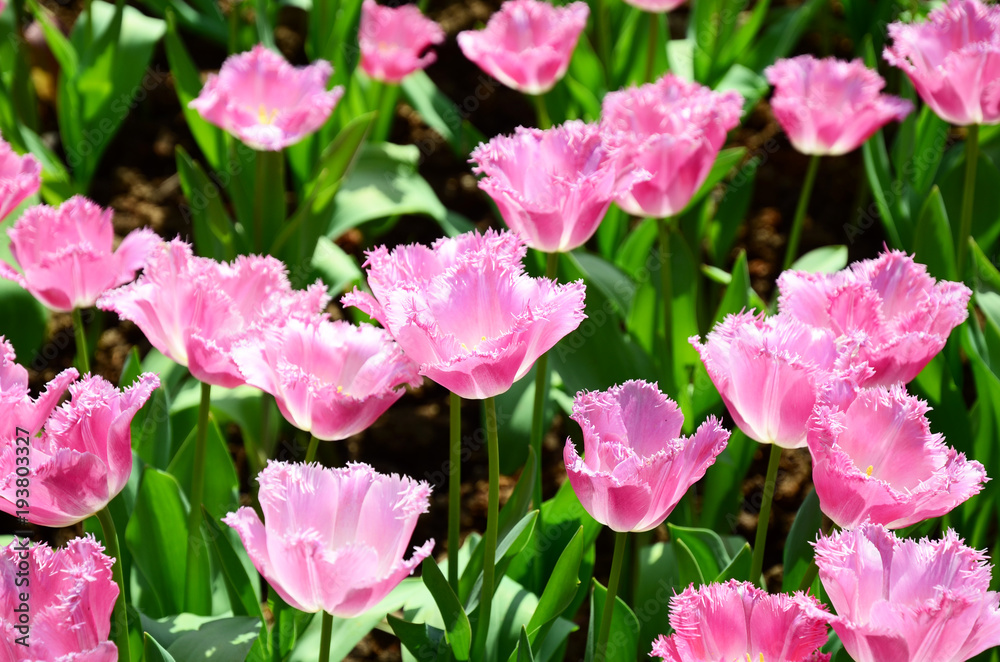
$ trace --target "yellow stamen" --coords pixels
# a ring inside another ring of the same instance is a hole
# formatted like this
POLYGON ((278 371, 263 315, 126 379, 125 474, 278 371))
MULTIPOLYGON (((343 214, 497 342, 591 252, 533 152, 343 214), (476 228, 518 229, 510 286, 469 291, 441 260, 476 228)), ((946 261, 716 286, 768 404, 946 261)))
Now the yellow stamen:
POLYGON ((274 122, 278 114, 278 110, 276 109, 268 111, 264 104, 260 104, 258 112, 259 112, 259 123, 269 125, 274 122))
POLYGON ((338 392, 336 393, 340 393, 343 391, 343 387, 339 385, 338 384, 336 391, 338 392))
POLYGON ((871 477, 873 472, 873 465, 869 465, 869 466, 866 471, 866 475, 869 477, 871 477))

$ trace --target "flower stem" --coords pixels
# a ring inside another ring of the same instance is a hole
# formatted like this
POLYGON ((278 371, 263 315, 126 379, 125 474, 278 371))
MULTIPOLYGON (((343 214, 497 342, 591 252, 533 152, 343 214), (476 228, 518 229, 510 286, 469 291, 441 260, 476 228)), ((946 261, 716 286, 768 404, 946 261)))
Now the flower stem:
POLYGON ((448 542, 448 573, 449 583, 457 595, 459 591, 459 569, 458 560, 460 544, 461 482, 461 397, 452 391, 450 395, 450 446, 449 469, 448 542))
POLYGON ((203 382, 201 386, 201 398, 196 431, 195 446, 191 486, 191 499, 188 517, 188 537, 186 573, 186 605, 190 610, 194 592, 199 589, 200 580, 195 570, 195 560, 202 547, 200 536, 204 490, 207 431, 211 397, 211 385, 203 382))
POLYGON ((77 354, 77 365, 79 366, 81 373, 86 374, 90 372, 89 350, 80 308, 74 308, 72 312, 72 318, 75 335, 77 354))
POLYGON ((546 130, 552 127, 552 123, 543 94, 536 95, 531 95, 535 106, 538 124, 541 129, 546 130))
POLYGON ((330 662, 330 654, 332 634, 333 616, 329 613, 324 611, 322 615, 322 624, 319 662, 330 662))
POLYGON ((372 138, 372 142, 383 142, 388 139, 392 128, 392 122, 394 115, 399 93, 399 85, 390 83, 383 83, 380 92, 379 103, 375 127, 372 138))
POLYGON ((610 19, 608 11, 608 0, 597 0, 597 7, 595 19, 595 24, 597 48, 597 53, 605 72, 606 76, 607 89, 615 89, 611 79, 612 70, 611 55, 610 26, 610 19))
POLYGON ((485 660, 485 648, 489 629, 495 577, 495 560, 498 532, 499 490, 499 451, 496 410, 494 398, 485 398, 486 421, 488 448, 488 468, 489 474, 487 523, 486 534, 484 539, 483 580, 481 592, 476 638, 471 660, 485 660))
POLYGON ((670 234, 672 230, 673 218, 662 218, 658 220, 659 232, 659 240, 662 295, 664 312, 664 331, 666 355, 666 363, 671 384, 673 380, 673 339, 672 306, 673 293, 672 282, 672 269, 670 259, 670 234))
POLYGON ((253 240, 254 252, 260 254, 263 249, 263 230, 265 207, 264 199, 266 187, 274 184, 265 182, 266 172, 266 166, 264 154, 258 151, 255 157, 255 194, 253 240))
POLYGON ((806 212, 816 176, 820 159, 820 155, 811 155, 805 178, 795 212, 787 246, 783 269, 788 269, 794 261, 796 256, 806 212))
POLYGON ((654 73, 659 37, 659 14, 649 14, 650 22, 649 39, 647 51, 647 55, 646 68, 644 80, 647 82, 652 82, 654 73))
MULTIPOLYGON (((535 451, 536 473, 533 489, 533 507, 540 509, 542 501, 542 446, 544 418, 544 411, 548 398, 548 353, 543 353, 536 362, 536 366, 534 401, 531 435, 531 448, 535 451)), ((559 253, 555 252, 547 254, 546 279, 555 280, 558 270, 559 253)))
POLYGON ((120 661, 127 662, 131 659, 127 616, 126 591, 121 556, 115 524, 107 506, 99 510, 96 514, 102 528, 105 548, 109 555, 115 559, 113 567, 113 575, 119 589, 119 596, 115 603, 113 613, 114 633, 120 661))
POLYGON ((606 659, 606 649, 609 638, 620 577, 622 564, 625 553, 628 532, 615 532, 615 544, 612 563, 599 634, 594 651, 594 660, 602 662, 606 659))
POLYGON ((775 444, 771 444, 770 457, 763 492, 763 497, 758 519, 757 528, 751 563, 750 581, 757 584, 763 569, 763 559, 772 502, 775 489, 777 474, 780 463, 781 447, 775 444))
POLYGON ((961 215, 959 239, 957 250, 956 263, 959 279, 964 280, 964 270, 971 231, 977 162, 979 149, 979 125, 970 125, 968 129, 965 145, 965 152, 966 166, 961 215))
POLYGON ((311 435, 310 440, 308 445, 304 462, 308 464, 315 461, 318 449, 319 439, 315 435, 311 435))

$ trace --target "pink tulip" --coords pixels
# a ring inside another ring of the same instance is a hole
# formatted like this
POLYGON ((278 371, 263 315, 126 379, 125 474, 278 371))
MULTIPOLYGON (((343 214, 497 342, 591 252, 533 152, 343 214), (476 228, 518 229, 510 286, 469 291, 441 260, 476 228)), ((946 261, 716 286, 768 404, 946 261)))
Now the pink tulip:
POLYGON ((419 372, 464 398, 483 399, 501 394, 528 372, 535 361, 582 322, 585 290, 582 282, 560 285, 549 279, 528 277, 521 262, 527 248, 515 234, 489 231, 484 235, 473 233, 437 241, 431 249, 417 244, 397 247, 390 253, 384 246, 369 252, 366 267, 373 296, 356 290, 343 298, 344 305, 355 305, 385 326, 411 360, 419 365, 419 372))
POLYGON ((436 54, 428 50, 431 45, 444 43, 445 33, 437 23, 423 16, 416 5, 402 5, 398 7, 380 6, 373 0, 364 0, 358 36, 361 53, 360 65, 366 74, 374 80, 391 83, 398 83, 415 71, 426 68, 436 60, 436 54))
POLYGON ((343 93, 342 86, 327 91, 327 82, 333 71, 329 62, 320 60, 306 67, 293 67, 280 55, 259 44, 250 51, 234 55, 226 59, 217 75, 210 75, 198 97, 188 105, 199 112, 205 120, 236 136, 247 145, 257 150, 278 151, 298 142, 321 127, 326 122, 343 93))
POLYGON ((883 56, 890 64, 904 70, 923 101, 945 120, 955 125, 992 124, 1000 122, 1000 7, 983 4, 977 0, 953 0, 946 5, 931 12, 926 22, 910 25, 899 23, 889 24, 888 30, 894 44, 884 50, 883 56))
POLYGON ((235 347, 232 355, 249 384, 274 395, 279 409, 289 422, 323 440, 340 440, 364 430, 404 394, 403 384, 419 385, 421 381, 415 365, 406 358, 386 331, 368 324, 355 326, 343 321, 331 322, 318 316, 307 320, 291 320, 283 327, 264 330, 260 335, 235 347))
MULTIPOLYGON (((131 420, 159 385, 158 376, 146 372, 128 389, 121 391, 99 376, 86 376, 69 387, 72 399, 55 410, 48 419, 42 437, 30 439, 30 461, 27 466, 30 492, 28 521, 40 526, 53 527, 68 526, 87 518, 103 508, 126 486, 132 469, 131 420)), ((9 441, 0 452, 0 511, 14 515, 18 509, 18 467, 24 466, 13 442, 9 441)))
POLYGON ((830 58, 818 59, 808 54, 789 59, 781 59, 764 71, 775 90, 771 103, 774 114, 797 151, 812 155, 841 155, 855 150, 880 128, 892 120, 902 121, 914 108, 911 101, 880 93, 886 82, 859 59, 849 62, 830 58))
POLYGON ((785 448, 797 448, 806 446, 807 421, 822 392, 833 384, 847 388, 869 373, 866 365, 848 368, 831 332, 825 329, 811 327, 785 315, 766 318, 746 312, 728 316, 709 333, 703 345, 696 336, 690 339, 738 427, 749 437, 763 443, 772 443, 785 448))
POLYGON ((641 10, 653 13, 660 13, 672 11, 682 5, 685 0, 625 0, 626 3, 641 10))
POLYGON ((70 540, 62 549, 54 550, 43 543, 29 546, 17 539, 0 551, 0 660, 7 662, 118 662, 117 646, 108 640, 111 627, 111 615, 120 590, 111 575, 114 559, 103 554, 104 548, 91 536, 70 540), (14 611, 26 602, 28 613, 14 611))
POLYGON ((513 137, 498 136, 472 151, 471 159, 476 165, 475 172, 487 174, 478 184, 496 202, 507 225, 522 236, 530 247, 549 253, 570 251, 582 245, 593 236, 619 188, 631 188, 632 182, 648 179, 648 173, 631 171, 631 176, 619 176, 617 160, 602 147, 599 126, 579 121, 570 121, 558 127, 544 131, 518 127, 513 137))
POLYGON ((594 519, 618 532, 645 531, 655 528, 665 520, 689 487, 699 480, 726 446, 730 434, 711 416, 690 438, 680 437, 684 414, 655 385, 642 381, 629 381, 603 392, 580 392, 574 400, 572 419, 583 429, 585 454, 582 460, 572 441, 567 439, 564 449, 564 460, 570 482, 582 505, 594 519))
POLYGON ((813 326, 829 329, 842 340, 851 344, 858 360, 867 362, 876 372, 863 385, 888 385, 912 380, 943 347, 951 330, 966 320, 971 290, 961 283, 946 281, 936 282, 926 271, 926 267, 901 251, 886 251, 876 259, 858 262, 835 274, 820 274, 786 271, 779 277, 779 310, 813 326))
POLYGON ((559 8, 541 0, 507 0, 490 18, 484 30, 476 31, 463 31, 457 35, 458 44, 465 56, 506 86, 527 94, 538 95, 549 91, 565 74, 574 50, 588 19, 589 9, 586 3, 577 1, 559 8))
POLYGON ((831 656, 817 652, 827 641, 827 614, 823 605, 813 597, 801 592, 772 595, 750 583, 731 580, 723 584, 713 583, 695 589, 693 585, 671 599, 669 622, 675 633, 668 637, 661 635, 653 645, 651 657, 661 657, 667 662, 735 662, 764 660, 768 662, 827 662, 831 656))
MULTIPOLYGON (((69 386, 79 375, 76 369, 70 368, 61 372, 46 385, 46 389, 35 399, 31 398, 29 392, 29 378, 27 370, 17 363, 14 349, 10 342, 0 335, 0 409, 12 424, 28 432, 27 437, 32 438, 36 436, 52 412, 59 403, 69 386)), ((13 445, 11 433, 17 433, 13 428, 0 434, 0 438, 13 445)))
POLYGON ((231 355, 232 347, 239 341, 251 336, 262 328, 282 325, 291 317, 312 315, 325 309, 329 301, 325 286, 319 281, 304 291, 291 290, 284 264, 272 257, 240 256, 230 264, 193 256, 191 246, 179 240, 161 243, 153 253, 141 277, 131 284, 105 294, 98 301, 97 305, 135 323, 154 346, 175 362, 188 367, 194 377, 205 383, 230 388, 243 384, 244 380, 231 355))
POLYGON ((989 589, 991 573, 984 554, 966 546, 953 530, 948 530, 941 541, 900 539, 879 525, 865 524, 858 528, 819 539, 815 546, 815 556, 820 578, 837 615, 828 617, 845 648, 855 662, 963 662, 990 648, 1000 645, 1000 596, 989 589))
POLYGON ((6 263, 0 262, 0 276, 18 283, 51 309, 64 312, 93 306, 102 293, 132 280, 160 241, 152 230, 143 228, 129 233, 122 241, 117 250, 113 249, 114 235, 111 209, 105 210, 83 197, 74 196, 57 208, 41 205, 28 208, 9 231, 11 252, 23 275, 6 263))
POLYGON ((903 386, 865 388, 848 404, 818 405, 813 415, 808 435, 808 446, 813 458, 813 479, 823 512, 842 528, 853 528, 867 520, 891 528, 900 528, 945 514, 980 491, 986 478, 983 466, 946 446, 941 435, 931 433, 926 413, 929 409, 924 401, 907 394, 903 386))
POLYGON ((0 139, 0 221, 2 221, 27 198, 39 190, 41 183, 41 166, 35 157, 29 154, 22 157, 16 154, 8 143, 0 139))
POLYGON ((245 506, 222 520, 237 531, 255 567, 284 600, 297 609, 307 612, 323 611, 342 618, 351 618, 373 607, 433 551, 433 539, 414 549, 409 561, 403 558, 420 514, 429 510, 430 485, 404 476, 378 474, 368 465, 350 462, 346 468, 332 469, 315 464, 296 464, 271 461, 258 477, 260 505, 266 521, 262 524, 254 509, 245 506))
POLYGON ((683 210, 705 180, 726 138, 726 133, 737 125, 742 111, 743 98, 734 91, 717 93, 698 84, 667 74, 656 82, 607 94, 602 106, 602 128, 606 147, 615 152, 620 163, 648 171, 653 178, 619 191, 616 201, 622 209, 631 214, 653 217, 673 216, 683 210))

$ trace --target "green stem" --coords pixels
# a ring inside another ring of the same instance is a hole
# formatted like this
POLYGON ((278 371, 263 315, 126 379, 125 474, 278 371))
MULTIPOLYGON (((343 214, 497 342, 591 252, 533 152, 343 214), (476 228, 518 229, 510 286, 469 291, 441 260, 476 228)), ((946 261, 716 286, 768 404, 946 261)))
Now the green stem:
POLYGON ((795 212, 789 236, 783 268, 788 269, 794 261, 796 256, 806 212, 816 176, 820 159, 820 155, 811 155, 805 178, 795 212))
POLYGON ((673 365, 673 356, 674 350, 673 341, 672 304, 673 295, 672 280, 672 267, 670 257, 670 234, 673 229, 673 218, 662 218, 658 220, 659 234, 660 264, 663 307, 664 311, 664 332, 666 355, 666 363, 671 384, 674 380, 673 365))
POLYGON ((652 82, 655 68, 656 56, 658 48, 659 14, 649 14, 650 22, 649 41, 647 51, 647 55, 646 68, 644 80, 648 82, 652 82))
POLYGON ((315 435, 311 435, 304 461, 306 464, 314 462, 318 451, 319 439, 315 435))
MULTIPOLYGON (((531 448, 535 451, 536 471, 535 483, 533 487, 533 507, 540 509, 542 501, 542 444, 544 433, 544 412, 548 394, 547 384, 548 380, 548 354, 544 353, 536 362, 534 404, 531 433, 531 448)), ((555 252, 547 254, 546 271, 546 279, 555 280, 558 272, 559 253, 555 252)))
POLYGON ((597 54, 605 71, 607 86, 608 89, 614 89, 611 79, 612 70, 611 55, 610 28, 610 19, 608 11, 608 0, 597 0, 597 9, 595 13, 595 24, 597 48, 597 54))
POLYGON ((322 617, 322 625, 319 662, 329 662, 332 636, 333 617, 331 614, 324 611, 322 617))
POLYGON ((372 142, 383 142, 388 139, 392 128, 392 120, 393 120, 400 90, 399 85, 390 83, 383 83, 381 87, 376 122, 372 137, 372 142))
POLYGON ((780 463, 781 447, 775 444, 771 444, 770 457, 763 492, 763 497, 758 519, 755 541, 752 557, 750 577, 751 581, 756 584, 759 580, 763 569, 763 559, 772 502, 775 489, 777 474, 780 463))
POLYGON ((199 587, 200 579, 195 570, 196 566, 195 559, 202 549, 201 538, 202 505, 204 492, 207 431, 211 397, 211 384, 201 383, 201 398, 197 423, 191 487, 191 499, 188 517, 188 536, 186 572, 187 576, 186 589, 186 602, 189 609, 195 592, 199 587))
POLYGON ((484 539, 483 580, 479 608, 479 614, 472 660, 485 660, 485 648, 489 629, 495 577, 495 560, 498 532, 499 492, 499 451, 496 410, 494 398, 485 398, 486 421, 488 448, 488 470, 489 474, 487 523, 486 534, 484 539))
POLYGON ((450 393, 450 446, 449 469, 448 540, 448 573, 449 583, 458 596, 459 590, 459 567, 458 558, 460 545, 461 481, 461 397, 454 393, 450 393))
POLYGON ((75 335, 77 354, 77 364, 84 375, 90 372, 89 350, 80 308, 74 308, 72 312, 72 318, 75 335))
POLYGON ((622 562, 624 557, 628 532, 616 532, 614 552, 599 634, 594 651, 594 660, 603 662, 606 658, 606 649, 609 638, 621 571, 622 562))
POLYGON ((548 111, 546 102, 543 94, 532 95, 532 97, 536 111, 537 121, 540 129, 546 130, 552 127, 552 122, 548 111))
POLYGON ((964 280, 964 270, 972 224, 973 206, 975 188, 976 168, 978 160, 979 142, 979 125, 970 125, 968 129, 965 145, 965 153, 966 165, 959 238, 956 263, 959 278, 964 280))
POLYGON ((264 197, 267 184, 265 183, 266 171, 266 164, 265 159, 259 151, 255 159, 255 196, 253 238, 255 253, 261 254, 263 246, 263 229, 265 208, 264 197))
POLYGON ((107 554, 115 559, 113 567, 113 575, 119 589, 119 596, 114 605, 113 616, 115 640, 118 650, 120 662, 128 662, 131 658, 127 614, 126 593, 121 556, 115 524, 108 508, 104 507, 96 513, 98 519, 102 528, 105 548, 107 554))

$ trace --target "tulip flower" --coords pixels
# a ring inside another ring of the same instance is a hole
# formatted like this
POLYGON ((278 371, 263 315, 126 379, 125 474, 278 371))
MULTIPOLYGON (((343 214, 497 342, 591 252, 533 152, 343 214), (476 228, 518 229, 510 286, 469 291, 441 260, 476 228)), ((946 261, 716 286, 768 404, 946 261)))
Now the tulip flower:
POLYGON ((26 437, 33 438, 39 433, 52 412, 58 405, 70 384, 79 377, 78 370, 71 368, 64 370, 48 383, 44 391, 35 399, 31 398, 29 392, 29 378, 27 369, 16 363, 16 356, 14 348, 4 336, 0 335, 0 409, 15 426, 27 431, 26 437))
POLYGON ((342 618, 353 618, 374 606, 432 552, 433 539, 414 549, 409 561, 403 558, 419 516, 428 510, 430 485, 405 477, 378 474, 368 465, 350 462, 346 468, 332 469, 313 464, 298 464, 270 461, 258 477, 260 505, 264 515, 263 524, 254 509, 244 506, 222 520, 237 531, 255 567, 282 598, 296 609, 307 612, 323 611, 342 618))
POLYGON ((806 446, 807 421, 823 390, 833 381, 850 380, 869 374, 865 368, 842 369, 844 358, 838 348, 834 334, 827 329, 812 327, 786 315, 765 317, 746 312, 728 316, 709 333, 703 345, 696 336, 690 339, 738 427, 749 437, 763 443, 791 449, 806 446))
POLYGON ((601 126, 607 148, 612 151, 623 165, 645 169, 652 178, 618 192, 616 202, 629 214, 660 218, 675 215, 683 210, 705 180, 726 138, 726 133, 737 125, 742 111, 743 98, 734 91, 717 93, 696 83, 686 82, 670 73, 655 82, 608 94, 603 101, 601 126))
POLYGON ((889 63, 903 70, 909 78, 922 100, 947 122, 962 126, 1000 123, 1000 7, 985 4, 976 0, 953 0, 946 5, 931 12, 925 22, 913 24, 893 23, 887 27, 893 44, 885 48, 883 56, 889 63))
POLYGON ((327 91, 327 83, 333 71, 330 64, 322 60, 305 67, 293 67, 279 54, 257 44, 251 51, 229 56, 217 74, 210 75, 198 97, 189 103, 189 107, 198 111, 205 120, 234 135, 251 148, 264 151, 278 151, 298 142, 321 127, 326 122, 343 93, 342 86, 327 91))
POLYGON ((731 580, 724 583, 713 583, 696 588, 692 585, 671 599, 669 621, 675 633, 668 637, 661 635, 653 645, 651 656, 663 658, 664 662, 741 662, 746 660, 772 662, 828 662, 830 655, 819 653, 818 649, 827 642, 827 613, 823 604, 813 597, 801 592, 790 594, 770 594, 751 583, 731 580))
POLYGON ((234 347, 233 356, 247 383, 273 395, 282 414, 297 428, 310 432, 318 439, 335 440, 344 439, 365 429, 404 394, 403 384, 419 385, 421 381, 415 365, 407 359, 385 330, 368 324, 355 326, 343 321, 330 321, 318 316, 304 320, 292 319, 283 327, 265 329, 257 336, 234 347))
MULTIPOLYGON (((40 526, 61 527, 77 523, 101 510, 126 486, 132 469, 131 420, 159 385, 158 376, 146 372, 131 386, 121 392, 100 376, 86 376, 69 387, 71 400, 57 408, 48 418, 41 437, 31 439, 27 479, 30 483, 30 507, 25 519, 40 526)), ((17 479, 25 475, 17 469, 24 466, 14 444, 9 442, 0 452, 0 511, 15 515, 18 510, 17 479)))
POLYGON ((813 480, 822 511, 842 528, 853 528, 868 520, 895 529, 945 514, 980 491, 987 477, 983 466, 946 446, 941 435, 931 433, 926 413, 929 409, 925 402, 906 393, 904 386, 865 388, 847 405, 818 405, 810 422, 808 445, 813 458, 813 480))
POLYGON ((52 310, 68 312, 93 306, 100 295, 106 291, 132 281, 160 240, 151 229, 140 229, 129 233, 122 241, 117 250, 113 250, 114 236, 111 212, 80 196, 74 196, 57 208, 41 205, 28 208, 9 231, 11 252, 23 274, 0 261, 0 277, 16 281, 52 310))
POLYGON ((172 360, 187 367, 195 378, 205 383, 232 388, 245 382, 231 355, 233 345, 264 327, 282 326, 290 317, 310 316, 325 309, 329 299, 325 288, 319 280, 305 291, 292 290, 284 265, 273 257, 241 256, 229 264, 194 256, 190 245, 179 240, 161 243, 151 256, 143 274, 134 283, 104 294, 98 301, 97 305, 135 323, 154 346, 172 360))
POLYGON ((646 531, 654 528, 664 521, 690 486, 699 480, 725 447, 730 435, 715 417, 709 417, 690 438, 682 437, 683 413, 655 385, 642 381, 629 381, 603 392, 582 392, 574 398, 572 419, 580 424, 583 431, 585 454, 582 459, 571 440, 567 439, 564 449, 564 458, 569 480, 582 505, 593 518, 617 532, 646 531))
POLYGON ((540 95, 550 90, 565 74, 580 35, 586 25, 589 9, 586 3, 577 1, 559 8, 541 0, 507 0, 490 18, 484 30, 476 31, 463 31, 457 35, 458 44, 465 56, 506 86, 530 95, 540 95))
POLYGON ((391 253, 384 246, 369 252, 366 263, 372 295, 356 290, 345 296, 342 303, 360 308, 384 325, 423 374, 464 398, 484 399, 499 395, 527 373, 536 359, 578 326, 584 317, 584 285, 580 282, 562 285, 544 278, 532 278, 525 273, 521 261, 526 247, 516 235, 488 231, 484 236, 477 233, 437 241, 431 249, 420 245, 397 246, 391 253))
POLYGON ((593 236, 619 189, 631 187, 633 182, 648 179, 648 173, 631 169, 629 174, 619 175, 620 163, 603 147, 599 127, 576 120, 546 131, 518 127, 514 136, 498 136, 472 151, 471 161, 476 164, 474 171, 486 175, 478 184, 496 203, 506 224, 521 236, 530 247, 549 253, 568 252, 582 245, 593 236))
POLYGON ((941 541, 900 539, 878 524, 864 524, 858 528, 822 538, 815 544, 815 556, 820 578, 837 615, 828 617, 847 653, 857 662, 963 662, 990 648, 1000 645, 1000 595, 989 590, 991 573, 984 554, 966 546, 953 530, 948 530, 941 541))
POLYGON ((369 77, 379 81, 397 84, 414 71, 424 69, 436 60, 436 54, 428 50, 431 45, 444 43, 445 33, 437 23, 423 16, 416 5, 402 5, 398 7, 380 6, 373 0, 364 0, 358 34, 361 53, 360 66, 369 77))
POLYGON ((118 648, 108 640, 111 627, 111 614, 120 590, 112 579, 113 559, 103 554, 104 548, 91 536, 70 540, 64 548, 53 550, 43 543, 30 546, 16 539, 0 551, 0 634, 0 658, 6 662, 33 662, 47 660, 73 662, 118 662, 118 648), (27 604, 27 613, 14 611, 20 604, 27 604))
POLYGON ((875 373, 863 381, 864 386, 885 385, 912 380, 944 346, 950 332, 968 317, 967 307, 971 292, 964 284, 947 281, 936 282, 926 271, 926 267, 901 251, 887 251, 875 259, 858 262, 832 275, 787 271, 778 278, 780 312, 812 326, 830 330, 843 343, 851 345, 857 361, 866 361, 875 373))
POLYGON ((768 80, 776 89, 770 103, 776 118, 797 151, 812 155, 840 155, 853 151, 879 129, 892 120, 902 121, 913 109, 911 101, 880 93, 886 83, 877 72, 867 68, 861 59, 848 62, 830 58, 818 59, 808 54, 779 61, 764 70, 768 80))
POLYGON ((11 212, 27 198, 39 190, 41 183, 41 165, 35 157, 29 154, 22 156, 17 155, 8 143, 0 139, 0 223, 4 220, 11 212))

